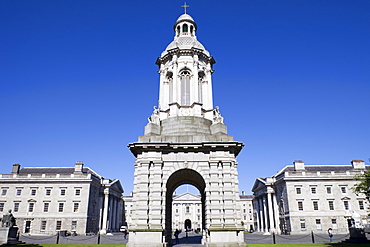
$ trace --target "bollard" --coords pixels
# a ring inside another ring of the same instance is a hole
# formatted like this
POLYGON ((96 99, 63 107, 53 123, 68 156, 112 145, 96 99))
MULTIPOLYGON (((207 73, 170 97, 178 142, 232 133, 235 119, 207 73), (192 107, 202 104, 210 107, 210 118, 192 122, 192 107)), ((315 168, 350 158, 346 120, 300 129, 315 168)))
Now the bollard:
POLYGON ((57 233, 56 244, 59 244, 59 239, 60 235, 59 234, 59 230, 57 233))
POLYGON ((311 233, 312 243, 315 243, 314 236, 314 234, 312 230, 311 233))
POLYGON ((272 236, 273 238, 273 244, 276 244, 275 232, 274 231, 272 236))
POLYGON ((100 244, 100 232, 98 232, 97 244, 100 244))

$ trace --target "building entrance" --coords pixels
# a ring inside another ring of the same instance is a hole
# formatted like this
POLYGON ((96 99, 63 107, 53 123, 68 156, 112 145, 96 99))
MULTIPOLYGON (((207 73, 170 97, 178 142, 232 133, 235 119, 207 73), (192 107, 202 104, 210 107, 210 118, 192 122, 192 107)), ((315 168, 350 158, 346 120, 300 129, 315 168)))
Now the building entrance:
POLYGON ((184 229, 187 231, 192 230, 191 221, 190 219, 186 219, 184 225, 184 229))

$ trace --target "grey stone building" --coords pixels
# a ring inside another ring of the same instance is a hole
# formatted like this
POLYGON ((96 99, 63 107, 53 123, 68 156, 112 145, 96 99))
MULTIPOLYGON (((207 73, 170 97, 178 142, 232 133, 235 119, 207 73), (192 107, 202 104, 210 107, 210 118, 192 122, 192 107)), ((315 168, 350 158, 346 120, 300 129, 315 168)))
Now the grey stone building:
POLYGON ((21 169, 19 164, 13 164, 12 174, 0 174, 0 181, 1 192, 0 197, 0 215, 11 208, 16 219, 16 223, 22 233, 37 234, 45 234, 50 235, 55 234, 59 231, 65 231, 81 235, 92 232, 96 233, 99 231, 104 234, 110 231, 118 231, 123 221, 123 205, 121 197, 123 190, 119 180, 113 179, 105 179, 90 168, 84 166, 82 162, 76 162, 75 167, 26 167, 21 169))
POLYGON ((269 233, 273 232, 278 233, 300 234, 312 231, 317 232, 326 232, 328 228, 332 228, 335 233, 348 233, 348 228, 355 225, 359 227, 368 223, 368 207, 366 197, 364 194, 356 195, 352 189, 356 183, 354 176, 361 174, 368 168, 362 160, 353 160, 350 165, 305 165, 303 161, 296 161, 292 165, 288 165, 271 177, 257 179, 252 190, 254 194, 254 204, 256 215, 256 227, 258 231, 269 233))

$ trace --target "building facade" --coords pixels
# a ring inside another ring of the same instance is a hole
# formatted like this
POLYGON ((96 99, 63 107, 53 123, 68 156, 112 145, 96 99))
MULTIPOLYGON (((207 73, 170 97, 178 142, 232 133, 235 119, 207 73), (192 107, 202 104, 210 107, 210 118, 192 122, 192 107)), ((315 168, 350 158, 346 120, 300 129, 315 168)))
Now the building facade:
POLYGON ((99 175, 91 169, 84 166, 82 162, 76 162, 75 167, 26 167, 21 169, 19 164, 13 164, 12 174, 1 174, 0 179, 0 187, 1 191, 0 200, 0 215, 11 209, 21 233, 54 235, 59 231, 64 231, 81 235, 88 233, 96 233, 99 231, 104 234, 110 231, 118 231, 123 222, 123 205, 121 197, 123 190, 119 180, 114 180, 106 179, 99 175))
POLYGON ((261 232, 289 234, 300 234, 312 231, 317 232, 326 232, 328 228, 332 228, 334 232, 341 233, 348 233, 350 227, 354 226, 359 227, 368 223, 368 208, 366 196, 362 194, 356 195, 352 189, 356 183, 355 176, 363 173, 369 168, 365 166, 364 161, 358 160, 353 160, 350 165, 305 165, 303 161, 296 161, 291 165, 285 167, 280 171, 271 177, 257 179, 252 190, 254 195, 254 206, 256 214, 256 229, 261 232))

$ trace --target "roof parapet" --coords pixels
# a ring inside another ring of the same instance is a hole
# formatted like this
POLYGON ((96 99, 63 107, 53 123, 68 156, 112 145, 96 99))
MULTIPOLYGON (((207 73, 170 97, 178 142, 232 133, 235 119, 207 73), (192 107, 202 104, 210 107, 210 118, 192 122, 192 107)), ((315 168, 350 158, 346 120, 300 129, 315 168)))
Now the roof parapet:
POLYGON ((303 161, 301 160, 297 160, 293 162, 295 171, 304 170, 305 170, 305 166, 303 161))

